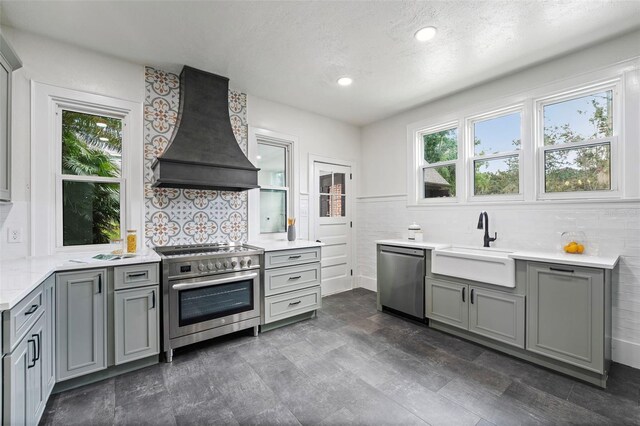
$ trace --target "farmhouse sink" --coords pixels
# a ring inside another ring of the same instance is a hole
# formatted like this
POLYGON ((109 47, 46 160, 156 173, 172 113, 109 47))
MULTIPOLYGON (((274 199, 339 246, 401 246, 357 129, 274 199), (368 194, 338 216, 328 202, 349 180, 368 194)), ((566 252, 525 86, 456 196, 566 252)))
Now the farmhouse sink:
POLYGON ((515 287, 515 260, 508 257, 513 251, 489 248, 463 247, 453 246, 432 251, 432 263, 431 268, 433 273, 471 280, 511 288, 515 287))

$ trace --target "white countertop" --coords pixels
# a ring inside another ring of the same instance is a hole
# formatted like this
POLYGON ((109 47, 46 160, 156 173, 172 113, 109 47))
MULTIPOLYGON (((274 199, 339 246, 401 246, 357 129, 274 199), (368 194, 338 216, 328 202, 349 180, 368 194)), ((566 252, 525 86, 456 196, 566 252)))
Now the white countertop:
POLYGON ((54 272, 70 270, 77 270, 106 267, 120 266, 134 264, 160 262, 160 257, 152 250, 148 250, 133 257, 119 260, 99 261, 88 263, 71 262, 70 259, 82 259, 92 257, 100 252, 82 253, 68 253, 49 256, 32 257, 0 261, 0 311, 12 308, 54 272))
POLYGON ((613 269, 619 261, 619 256, 595 256, 583 254, 573 254, 550 252, 517 251, 510 254, 509 257, 514 259, 536 261, 553 263, 577 266, 591 267, 605 269, 613 269))
POLYGON ((258 240, 250 241, 246 244, 261 248, 266 252, 291 249, 298 249, 314 247, 320 247, 324 245, 323 243, 319 243, 314 241, 302 240, 288 241, 283 239, 279 240, 263 240, 258 240))
POLYGON ((451 246, 451 244, 440 243, 427 241, 417 241, 398 239, 388 239, 386 240, 377 240, 376 243, 380 244, 404 247, 416 248, 433 250, 438 249, 445 248, 451 246))
MULTIPOLYGON (((570 254, 548 251, 533 252, 535 251, 518 251, 516 250, 509 254, 509 257, 514 259, 536 261, 578 266, 608 269, 613 269, 619 261, 619 256, 598 256, 574 254, 570 254)), ((387 240, 379 240, 375 242, 379 244, 391 245, 404 247, 428 249, 432 250, 446 248, 452 246, 452 244, 432 242, 421 242, 399 239, 391 239, 387 240)), ((500 250, 509 250, 504 248, 500 250)))

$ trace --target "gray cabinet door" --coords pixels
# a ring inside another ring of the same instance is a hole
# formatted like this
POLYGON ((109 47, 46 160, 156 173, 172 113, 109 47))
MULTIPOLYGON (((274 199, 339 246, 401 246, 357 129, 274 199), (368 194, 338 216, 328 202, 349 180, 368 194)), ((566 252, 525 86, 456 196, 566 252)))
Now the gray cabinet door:
POLYGON ((469 296, 469 330, 480 335, 522 348, 525 346, 525 300, 524 296, 489 290, 471 286, 469 296))
POLYGON ((120 364, 160 353, 159 352, 159 307, 158 286, 116 291, 114 296, 115 310, 114 320, 115 324, 115 363, 120 364))
POLYGON ((4 368, 3 387, 4 401, 3 424, 18 425, 28 425, 37 424, 44 410, 46 403, 45 391, 42 386, 43 382, 44 366, 42 359, 42 344, 45 331, 45 318, 41 317, 23 339, 16 347, 12 353, 4 357, 4 368))
POLYGON ((43 290, 44 294, 45 312, 45 334, 43 338, 42 361, 45 371, 43 386, 45 390, 45 395, 47 399, 50 395, 55 384, 55 320, 55 275, 53 274, 45 280, 43 290))
POLYGON ((431 278, 426 278, 427 294, 426 306, 427 312, 426 316, 431 319, 465 329, 468 329, 469 318, 468 315, 468 285, 431 278))
POLYGON ((570 266, 528 263, 527 315, 527 349, 534 352, 600 373, 604 373, 604 272, 598 269, 574 267, 570 266))
POLYGON ((84 271, 61 273, 57 274, 56 295, 56 363, 57 381, 61 381, 107 368, 106 345, 106 306, 107 298, 106 269, 84 271))

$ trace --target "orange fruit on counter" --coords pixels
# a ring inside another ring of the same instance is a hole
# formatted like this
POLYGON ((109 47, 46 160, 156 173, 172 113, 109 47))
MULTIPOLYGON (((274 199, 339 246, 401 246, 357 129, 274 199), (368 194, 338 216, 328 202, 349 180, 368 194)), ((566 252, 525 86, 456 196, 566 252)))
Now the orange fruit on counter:
POLYGON ((577 247, 577 252, 578 254, 582 254, 584 251, 584 245, 580 244, 578 244, 577 247))

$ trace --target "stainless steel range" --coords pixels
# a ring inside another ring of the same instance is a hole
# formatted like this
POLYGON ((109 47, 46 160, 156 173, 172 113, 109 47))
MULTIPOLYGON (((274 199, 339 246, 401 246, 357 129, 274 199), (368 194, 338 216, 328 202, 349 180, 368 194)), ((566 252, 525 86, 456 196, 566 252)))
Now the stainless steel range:
POLYGON ((253 327, 256 337, 260 320, 260 265, 263 253, 261 249, 246 245, 213 244, 209 245, 161 247, 155 249, 162 259, 163 347, 167 362, 172 362, 173 349, 233 332, 253 327))

